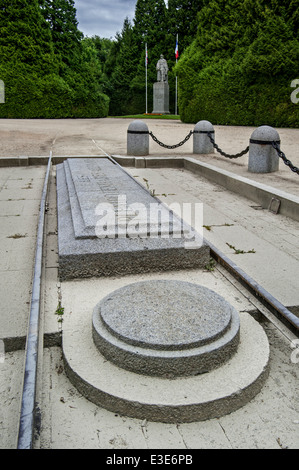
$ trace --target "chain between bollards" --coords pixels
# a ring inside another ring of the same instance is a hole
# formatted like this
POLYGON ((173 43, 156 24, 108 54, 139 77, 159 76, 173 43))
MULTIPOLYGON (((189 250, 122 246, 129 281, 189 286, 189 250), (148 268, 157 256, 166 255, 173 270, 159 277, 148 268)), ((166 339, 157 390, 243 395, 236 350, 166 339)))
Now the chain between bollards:
POLYGON ((278 156, 277 158, 261 149, 251 153, 251 145, 247 146, 245 150, 233 155, 225 152, 217 145, 213 136, 214 132, 212 124, 207 121, 201 121, 196 125, 194 130, 191 130, 183 140, 177 144, 173 145, 167 145, 162 142, 151 132, 149 132, 147 125, 141 121, 136 120, 128 127, 128 133, 127 154, 143 156, 149 154, 149 146, 148 137, 151 136, 154 141, 162 147, 169 149, 175 149, 182 146, 190 139, 192 135, 205 134, 210 142, 208 145, 205 140, 194 137, 193 148, 193 153, 200 154, 204 154, 211 153, 213 148, 215 149, 223 156, 230 159, 236 159, 241 157, 249 152, 249 161, 248 168, 250 172, 266 173, 271 171, 277 171, 279 156, 286 165, 290 168, 292 172, 299 174, 299 168, 294 165, 285 155, 281 150, 279 146, 280 142, 278 133, 269 126, 262 126, 255 130, 250 140, 250 144, 260 144, 260 148, 266 145, 272 146, 278 156))
POLYGON ((216 150, 222 155, 227 158, 231 159, 235 159, 240 157, 248 153, 249 149, 249 145, 246 149, 239 153, 234 155, 228 154, 220 149, 218 145, 216 143, 213 137, 211 132, 207 132, 207 134, 211 142, 216 150))
POLYGON ((280 149, 278 144, 274 141, 271 143, 273 147, 277 152, 278 155, 291 170, 293 172, 299 174, 299 168, 293 165, 291 161, 287 159, 285 155, 280 149))
POLYGON ((158 140, 156 136, 151 132, 149 132, 149 134, 156 143, 161 146, 168 149, 174 149, 179 147, 185 144, 190 138, 193 134, 194 132, 191 130, 187 136, 186 135, 185 139, 177 144, 173 145, 167 145, 158 140))

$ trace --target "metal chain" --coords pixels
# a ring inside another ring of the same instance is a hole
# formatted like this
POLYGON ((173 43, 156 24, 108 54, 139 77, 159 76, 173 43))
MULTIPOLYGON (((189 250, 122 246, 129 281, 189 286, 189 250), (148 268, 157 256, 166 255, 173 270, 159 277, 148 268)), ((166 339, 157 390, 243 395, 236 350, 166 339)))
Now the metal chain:
POLYGON ((179 147, 186 143, 190 138, 193 134, 194 132, 191 130, 184 140, 175 145, 167 145, 158 140, 156 136, 151 132, 149 132, 149 134, 156 143, 165 148, 170 149, 174 149, 179 147))
POLYGON ((232 159, 238 158, 246 154, 249 150, 249 146, 243 151, 237 154, 233 155, 228 154, 221 150, 217 144, 216 144, 211 132, 207 132, 208 137, 209 137, 211 142, 216 150, 222 155, 225 157, 232 159))
POLYGON ((293 165, 291 161, 287 159, 285 155, 280 149, 278 144, 274 141, 272 143, 273 148, 277 151, 278 155, 291 170, 292 171, 295 173, 299 174, 299 168, 293 165))
MULTIPOLYGON (((213 137, 211 132, 207 132, 208 137, 216 150, 222 155, 227 158, 234 159, 238 158, 248 153, 249 149, 249 145, 246 149, 239 153, 234 155, 228 154, 220 149, 216 143, 213 137)), ((174 145, 167 145, 158 140, 158 138, 151 132, 148 133, 156 143, 162 147, 169 149, 174 149, 179 147, 185 144, 195 132, 191 130, 184 140, 174 145)), ((277 152, 279 156, 290 169, 295 173, 299 174, 299 168, 293 165, 291 161, 287 159, 284 153, 280 149, 278 144, 273 140, 272 145, 277 152)))

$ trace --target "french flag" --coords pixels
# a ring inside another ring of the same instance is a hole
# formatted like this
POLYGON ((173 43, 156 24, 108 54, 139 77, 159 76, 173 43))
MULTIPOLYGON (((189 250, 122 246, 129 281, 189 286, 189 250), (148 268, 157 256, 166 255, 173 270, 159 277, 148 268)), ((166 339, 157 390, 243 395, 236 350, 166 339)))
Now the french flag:
POLYGON ((178 42, 178 36, 176 39, 175 57, 177 60, 179 57, 178 42))

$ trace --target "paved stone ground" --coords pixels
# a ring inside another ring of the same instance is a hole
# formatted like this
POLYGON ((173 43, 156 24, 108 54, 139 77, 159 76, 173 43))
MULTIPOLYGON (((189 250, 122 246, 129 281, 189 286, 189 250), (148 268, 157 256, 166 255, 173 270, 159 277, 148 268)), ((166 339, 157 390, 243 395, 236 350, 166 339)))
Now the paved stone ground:
POLYGON ((261 209, 257 204, 233 193, 228 191, 224 188, 188 171, 175 169, 130 169, 131 174, 141 183, 146 184, 164 202, 169 205, 178 201, 189 203, 202 202, 204 215, 204 237, 230 258, 242 269, 258 282, 283 304, 290 307, 299 305, 299 292, 298 269, 299 256, 298 233, 298 222, 283 216, 278 216, 266 210, 261 209), (245 252, 237 255, 235 249, 245 252), (143 182, 146 177, 147 183, 143 182))
MULTIPOLYGON (((46 347, 40 371, 42 379, 38 397, 42 413, 41 434, 35 445, 42 448, 165 449, 227 448, 232 449, 299 448, 299 421, 298 382, 299 370, 289 338, 269 324, 264 323, 271 347, 270 376, 261 392, 246 406, 228 416, 200 423, 173 425, 146 422, 120 416, 97 407, 81 396, 65 377, 60 347, 46 347)), ((203 201, 204 209, 204 235, 288 306, 298 306, 298 239, 299 227, 298 222, 250 207, 256 205, 196 176, 181 170, 150 170, 130 169, 131 173, 142 183, 146 177, 151 188, 169 205, 173 200, 184 202, 203 201), (246 251, 254 249, 256 253, 237 255, 227 244, 246 251)), ((1 292, 0 335, 10 347, 18 349, 0 357, 0 449, 15 448, 16 444, 24 358, 24 350, 18 350, 26 332, 39 204, 46 167, 0 168, 0 256, 1 292)), ((106 153, 118 155, 126 155, 126 131, 130 121, 114 119, 99 120, 26 121, 0 120, 0 157, 46 155, 52 150, 54 155, 100 155, 106 153)), ((54 314, 61 293, 68 315, 75 308, 82 309, 82 315, 89 313, 98 300, 97 292, 137 280, 148 279, 152 276, 69 282, 61 286, 57 281, 57 255, 55 169, 52 174, 47 221, 47 241, 45 279, 45 290, 43 299, 44 325, 46 334, 57 333, 60 329, 54 314)), ((197 282, 216 290, 241 311, 256 310, 257 301, 234 283, 234 281, 218 266, 214 271, 199 272, 195 270, 168 274, 167 278, 197 282)), ((246 168, 247 156, 235 162, 216 155, 196 157, 214 165, 298 195, 299 177, 281 164, 279 173, 268 175, 249 175, 246 168)), ((239 128, 215 126, 217 143, 227 152, 236 153, 247 146, 253 128, 239 128)), ((171 144, 183 139, 192 126, 176 122, 152 120, 146 122, 160 140, 171 144)), ((278 129, 282 142, 282 148, 293 163, 299 165, 298 143, 299 129, 278 129)), ((174 154, 191 156, 191 142, 174 154)), ((159 146, 151 142, 151 155, 163 155, 159 146)))
MULTIPOLYGON (((127 119, 105 118, 107 119, 65 120, 8 120, 0 119, 0 136, 1 142, 0 157, 19 156, 48 156, 50 151, 55 155, 100 155, 106 152, 111 155, 126 155, 127 130, 132 119, 127 119)), ((196 157, 201 160, 232 172, 281 189, 299 195, 299 186, 298 175, 292 173, 288 167, 287 168, 281 160, 279 172, 265 175, 252 174, 247 171, 248 154, 236 160, 227 159, 217 154, 196 157)), ((215 139, 220 148, 226 152, 232 154, 238 153, 248 146, 251 135, 255 129, 254 127, 222 126, 215 125, 215 139)), ((194 128, 194 124, 185 124, 178 121, 148 119, 144 121, 161 142, 172 145, 181 141, 194 128)), ((298 150, 299 134, 299 129, 281 129, 277 129, 281 139, 281 148, 294 165, 299 166, 299 154, 298 150)), ((184 146, 174 150, 167 151, 150 139, 150 155, 184 155, 193 157, 192 137, 184 146)))
MULTIPOLYGON (((5 338, 5 350, 17 349, 24 346, 24 339, 27 333, 28 317, 30 305, 32 277, 34 261, 37 225, 38 221, 39 207, 46 169, 45 167, 30 167, 26 168, 0 168, 0 297, 1 301, 0 316, 0 338, 5 338)), ((0 365, 0 448, 13 448, 16 443, 16 431, 18 427, 18 418, 20 394, 21 393, 24 356, 24 350, 17 350, 16 352, 6 353, 4 361, 0 365)))

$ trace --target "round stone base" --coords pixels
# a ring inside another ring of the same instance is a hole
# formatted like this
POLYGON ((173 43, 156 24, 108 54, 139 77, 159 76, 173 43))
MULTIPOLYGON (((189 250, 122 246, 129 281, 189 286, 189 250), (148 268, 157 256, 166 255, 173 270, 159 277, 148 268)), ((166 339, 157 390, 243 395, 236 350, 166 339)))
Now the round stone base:
POLYGON ((74 309, 69 319, 65 319, 63 334, 63 352, 66 372, 70 380, 83 396, 97 405, 113 412, 129 417, 167 423, 178 423, 199 421, 220 417, 232 412, 245 405, 260 391, 267 377, 269 358, 269 345, 267 337, 262 327, 248 313, 240 313, 240 341, 237 353, 221 367, 213 370, 207 374, 173 379, 140 375, 123 369, 108 361, 99 351, 92 340, 91 327, 91 316, 82 316, 81 312, 74 309))
POLYGON ((93 340, 100 352, 110 361, 122 368, 141 374, 168 377, 195 375, 208 372, 222 365, 235 354, 239 343, 239 314, 226 300, 207 288, 186 282, 159 280, 131 284, 111 293, 96 306, 93 316, 93 340))

